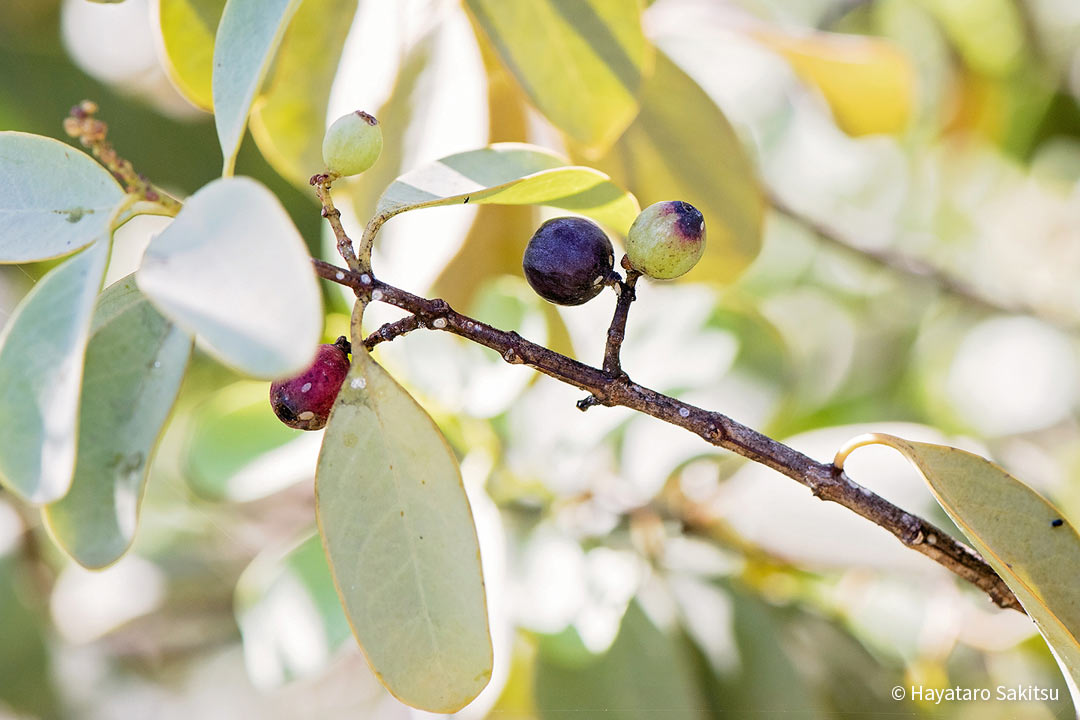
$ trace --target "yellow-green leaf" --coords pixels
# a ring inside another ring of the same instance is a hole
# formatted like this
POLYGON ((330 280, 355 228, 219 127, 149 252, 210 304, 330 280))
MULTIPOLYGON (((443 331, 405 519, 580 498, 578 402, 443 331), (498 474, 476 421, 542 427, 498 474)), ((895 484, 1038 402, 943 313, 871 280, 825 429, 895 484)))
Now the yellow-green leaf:
POLYGON ((253 103, 289 24, 302 0, 227 0, 215 37, 213 60, 212 89, 216 129, 223 155, 223 176, 231 176, 253 103))
POLYGON ((327 106, 340 55, 357 7, 357 0, 304 0, 293 19, 277 52, 271 76, 263 93, 254 104, 250 120, 251 132, 262 154, 280 174, 298 185, 306 185, 309 177, 323 168, 321 145, 326 123, 327 106))
POLYGON ((485 148, 451 155, 403 175, 387 188, 378 202, 376 220, 378 224, 402 212, 423 208, 458 204, 549 205, 589 216, 621 233, 625 233, 640 210, 635 198, 611 181, 607 175, 592 168, 568 165, 564 159, 546 149, 522 143, 499 143, 485 148))
POLYGON ((225 5, 225 0, 154 0, 151 6, 155 29, 162 52, 163 63, 171 80, 184 97, 199 108, 209 111, 213 109, 212 81, 214 44, 215 33, 225 5))
POLYGON ((705 216, 708 235, 704 257, 686 277, 690 280, 728 282, 736 278, 757 256, 761 248, 765 201, 753 167, 734 130, 720 109, 698 84, 662 53, 657 53, 655 73, 646 84, 638 117, 610 152, 597 163, 621 186, 630 189, 645 207, 662 200, 684 200, 696 206, 705 216))
POLYGON ((848 133, 855 136, 878 133, 899 133, 907 126, 915 99, 915 71, 912 62, 902 50, 886 39, 819 32, 798 36, 770 30, 758 30, 753 33, 758 41, 784 57, 803 81, 818 88, 832 109, 837 124, 848 133))
POLYGON ((60 500, 44 507, 42 516, 53 538, 74 559, 87 568, 102 568, 119 559, 130 546, 136 530, 140 502, 153 450, 177 395, 193 340, 158 313, 137 289, 132 275, 108 287, 98 299, 87 348, 80 405, 78 440, 75 471, 71 490, 60 500))
POLYGON ((363 350, 358 313, 354 320, 354 360, 329 419, 317 468, 316 506, 319 525, 337 589, 354 633, 375 673, 394 696, 409 705, 433 712, 449 713, 460 709, 477 696, 490 680, 493 659, 477 536, 457 461, 435 424, 406 391, 363 350))
POLYGON ((644 76, 648 74, 652 51, 642 32, 639 3, 633 0, 469 0, 467 6, 521 86, 544 115, 577 142, 600 151, 609 147, 631 121, 637 111, 637 96, 644 76))
POLYGON ((882 444, 898 450, 919 470, 937 500, 972 544, 1008 585, 1040 630, 1075 686, 1080 683, 1080 585, 1075 581, 1080 564, 1080 536, 1059 510, 1033 490, 989 460, 965 451, 946 446, 909 441, 888 434, 868 434, 853 439, 837 452, 835 464, 842 469, 845 458, 856 448, 872 444, 882 444))

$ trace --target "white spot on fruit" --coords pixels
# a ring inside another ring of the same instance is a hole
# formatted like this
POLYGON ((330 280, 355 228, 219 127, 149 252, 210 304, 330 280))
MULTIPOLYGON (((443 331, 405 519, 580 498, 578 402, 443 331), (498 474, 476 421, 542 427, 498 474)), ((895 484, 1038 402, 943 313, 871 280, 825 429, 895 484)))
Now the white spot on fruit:
POLYGON ((306 393, 311 389, 312 385, 312 383, 308 382, 301 387, 301 391, 302 393, 306 393))
POLYGON ((310 411, 304 411, 299 414, 298 417, 299 420, 306 421, 311 420, 314 416, 314 412, 310 411))

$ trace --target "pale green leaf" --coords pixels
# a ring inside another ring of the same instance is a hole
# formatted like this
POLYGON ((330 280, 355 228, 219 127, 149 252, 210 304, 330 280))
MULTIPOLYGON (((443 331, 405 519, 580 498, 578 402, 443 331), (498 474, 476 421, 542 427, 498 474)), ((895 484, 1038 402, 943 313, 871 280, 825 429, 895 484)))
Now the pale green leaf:
POLYGON ((356 337, 354 360, 329 419, 316 476, 316 513, 337 588, 354 633, 375 673, 395 697, 412 706, 434 712, 452 713, 472 701, 489 682, 493 661, 477 536, 456 459, 434 423, 405 390, 369 357, 356 337))
POLYGON ((692 673, 682 648, 674 639, 655 626, 636 603, 632 602, 624 615, 619 632, 610 648, 602 655, 592 660, 563 651, 546 651, 542 643, 535 676, 536 704, 540 717, 553 719, 602 717, 623 720, 650 720, 659 716, 673 720, 700 718, 703 701, 692 680, 692 673))
POLYGON ((66 144, 50 138, 19 132, 0 132, 0 263, 19 263, 53 258, 69 254, 108 234, 113 213, 126 193, 107 170, 86 154, 66 144))
POLYGON ((150 242, 136 276, 139 288, 168 318, 205 341, 207 350, 222 362, 252 376, 267 379, 294 376, 312 361, 322 332, 321 297, 306 245, 284 208, 270 191, 253 179, 237 177, 215 180, 190 197, 172 224, 150 242))
POLYGON ((845 458, 856 448, 873 444, 882 444, 896 449, 917 468, 937 500, 975 548, 1008 585, 1041 632, 1071 680, 1075 704, 1080 702, 1075 689, 1080 682, 1080 585, 1075 580, 1076 569, 1080 567, 1080 536, 1059 510, 1026 485, 989 460, 957 448, 905 440, 891 435, 876 433, 856 437, 837 452, 835 464, 842 469, 845 458))
POLYGON ((191 103, 204 110, 210 111, 213 107, 212 79, 215 34, 227 0, 153 0, 151 7, 163 64, 171 80, 178 89, 191 103))
POLYGON ((235 612, 242 635, 245 660, 249 675, 255 684, 263 689, 276 687, 289 681, 314 674, 326 667, 333 655, 350 638, 350 630, 337 595, 319 535, 315 533, 308 536, 285 554, 270 550, 257 556, 239 578, 235 594, 235 612))
POLYGON ((267 496, 299 481, 313 479, 322 433, 292 429, 282 423, 271 409, 266 382, 240 381, 220 390, 194 411, 186 451, 186 477, 193 490, 202 497, 218 501, 246 502, 267 496))
POLYGON ((554 124, 576 141, 591 148, 606 149, 628 125, 637 111, 637 95, 651 62, 651 48, 642 31, 639 2, 619 0, 467 0, 467 6, 523 89, 542 113, 554 124))
POLYGON ((223 175, 228 176, 232 174, 236 156, 246 128, 249 112, 287 27, 301 0, 227 0, 216 34, 213 59, 212 93, 217 132, 223 155, 223 175))
POLYGON ((101 239, 82 252, 58 265, 43 277, 22 301, 4 327, 0 340, 0 484, 31 503, 48 503, 63 497, 70 488, 75 464, 79 395, 83 372, 83 360, 89 334, 95 298, 100 289, 109 253, 109 241, 101 239))
POLYGON ((191 338, 167 320, 139 292, 131 275, 108 287, 98 299, 86 353, 80 406, 78 445, 74 478, 70 491, 60 500, 44 507, 43 516, 47 527, 59 546, 84 567, 97 569, 113 563, 125 553, 134 538, 140 503, 152 453, 179 390, 191 348, 191 338))
POLYGON ((451 155, 405 174, 388 187, 379 200, 376 217, 380 222, 407 210, 468 203, 515 205, 548 205, 588 216, 624 234, 640 211, 635 198, 612 182, 608 175, 591 168, 567 165, 564 159, 546 149, 521 143, 500 143, 481 149, 451 155))
POLYGON ((251 132, 262 154, 281 175, 296 184, 306 186, 308 178, 325 167, 322 158, 321 145, 326 125, 326 113, 332 84, 337 71, 339 58, 357 6, 357 0, 304 0, 290 24, 276 56, 271 76, 263 93, 256 101, 251 114, 251 132))
POLYGON ((705 253, 698 265, 685 276, 689 281, 733 281, 757 256, 761 249, 765 206, 764 198, 753 167, 732 127, 720 109, 697 83, 665 56, 658 53, 655 72, 643 91, 641 112, 607 156, 598 161, 598 166, 610 174, 614 181, 634 192, 644 207, 663 200, 684 200, 696 206, 704 215, 707 229, 705 253))

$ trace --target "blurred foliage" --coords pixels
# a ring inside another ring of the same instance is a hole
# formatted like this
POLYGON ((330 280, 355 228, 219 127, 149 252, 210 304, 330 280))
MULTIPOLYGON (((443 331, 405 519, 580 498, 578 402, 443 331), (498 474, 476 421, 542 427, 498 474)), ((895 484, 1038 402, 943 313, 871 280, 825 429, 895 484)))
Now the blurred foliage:
MULTIPOLYGON (((347 9, 312 26, 327 38, 286 37, 288 53, 272 68, 236 169, 273 189, 314 253, 333 259, 323 222, 305 182, 326 120, 358 107, 378 113, 387 141, 381 162, 338 192, 346 223, 357 235, 386 186, 403 173, 489 142, 528 142, 608 173, 641 202, 685 198, 706 211, 710 258, 681 282, 639 284, 623 361, 634 380, 723 412, 826 461, 843 440, 872 429, 959 445, 992 457, 1076 518, 1080 515, 1080 8, 1074 0, 672 0, 639 3, 521 0, 529 25, 498 3, 446 0, 361 1, 356 23, 347 9), (768 207, 772 195, 834 229, 839 243, 768 207), (950 285, 907 271, 925 263, 956 280, 950 285), (561 40, 574 62, 547 63, 561 40), (320 48, 344 41, 343 62, 320 48)), ((682 431, 619 409, 575 410, 580 392, 441 333, 416 333, 376 350, 376 358, 430 411, 461 461, 480 535, 497 660, 492 685, 462 717, 788 717, 1072 718, 1064 679, 1027 618, 990 607, 986 598, 858 518, 842 521, 800 488, 779 492, 737 459, 682 431), (929 704, 889 697, 893 686, 1038 687, 1057 690, 1058 701, 929 704)), ((196 351, 150 473, 133 552, 113 568, 90 574, 61 557, 35 512, 0 495, 0 716, 53 718, 202 717, 406 717, 409 713, 378 686, 346 634, 313 540, 313 477, 318 441, 277 425, 265 403, 266 386, 239 377, 196 351)), ((58 137, 69 107, 86 97, 98 101, 116 147, 156 183, 184 198, 219 175, 222 161, 211 116, 187 106, 170 75, 205 106, 211 68, 204 25, 160 42, 157 53, 203 47, 188 67, 135 51, 172 12, 216 19, 219 2, 6 0, 0 4, 0 127, 58 137), (140 24, 79 25, 89 9, 140 24)), ((580 308, 555 308, 533 298, 520 278, 520 251, 549 208, 465 206, 411 212, 387 223, 376 249, 376 272, 411 291, 429 293, 591 364, 598 364, 613 300, 608 294, 580 308)), ((903 460, 868 450, 848 462, 852 476, 905 507, 950 527, 903 460)), ((49 265, 0 267, 0 319, 5 316, 49 265)), ((347 331, 347 301, 328 286, 327 337, 347 331)), ((371 326, 399 315, 380 306, 368 312, 371 326)))

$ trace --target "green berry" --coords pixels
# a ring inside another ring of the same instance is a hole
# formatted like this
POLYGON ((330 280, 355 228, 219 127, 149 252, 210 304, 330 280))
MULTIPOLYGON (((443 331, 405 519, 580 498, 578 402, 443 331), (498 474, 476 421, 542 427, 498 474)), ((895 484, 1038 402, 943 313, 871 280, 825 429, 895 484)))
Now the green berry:
POLYGON ((322 147, 323 158, 329 170, 342 176, 349 176, 359 174, 369 169, 379 157, 383 146, 382 132, 377 119, 368 113, 359 110, 340 117, 331 124, 324 137, 322 147))
POLYGON ((560 305, 581 305, 599 294, 612 274, 614 258, 611 242, 601 228, 587 219, 575 217, 563 217, 549 220, 540 226, 529 241, 523 257, 523 271, 531 287, 544 299, 560 305))
POLYGON ((630 264, 637 271, 656 279, 672 279, 683 275, 695 266, 703 254, 706 238, 706 231, 703 216, 694 206, 682 201, 664 201, 653 204, 641 212, 632 225, 627 235, 626 250, 630 264))

